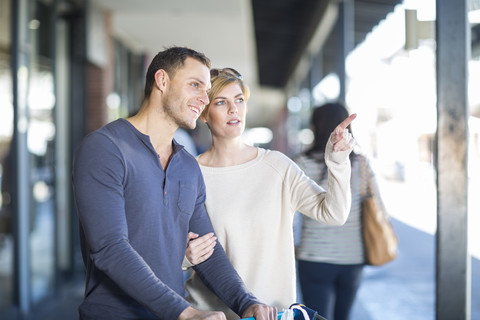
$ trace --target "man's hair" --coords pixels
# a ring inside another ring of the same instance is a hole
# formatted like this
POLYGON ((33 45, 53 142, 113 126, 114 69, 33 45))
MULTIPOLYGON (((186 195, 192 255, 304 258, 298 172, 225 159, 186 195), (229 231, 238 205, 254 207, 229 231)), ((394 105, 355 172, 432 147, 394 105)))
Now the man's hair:
POLYGON ((149 66, 146 74, 146 78, 144 95, 144 99, 148 99, 150 97, 155 81, 155 73, 161 69, 165 70, 169 77, 173 78, 178 69, 180 69, 184 64, 186 59, 190 57, 202 63, 210 69, 211 65, 210 60, 202 53, 186 47, 178 47, 174 46, 166 49, 158 53, 153 59, 149 66))

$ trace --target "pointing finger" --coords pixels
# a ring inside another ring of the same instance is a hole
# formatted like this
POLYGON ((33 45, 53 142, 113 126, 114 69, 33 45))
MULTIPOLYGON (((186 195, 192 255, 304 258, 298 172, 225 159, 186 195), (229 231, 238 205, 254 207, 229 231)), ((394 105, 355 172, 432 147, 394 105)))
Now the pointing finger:
POLYGON ((341 123, 337 126, 336 131, 339 132, 343 132, 351 123, 357 116, 357 114, 353 113, 355 114, 352 114, 341 123))

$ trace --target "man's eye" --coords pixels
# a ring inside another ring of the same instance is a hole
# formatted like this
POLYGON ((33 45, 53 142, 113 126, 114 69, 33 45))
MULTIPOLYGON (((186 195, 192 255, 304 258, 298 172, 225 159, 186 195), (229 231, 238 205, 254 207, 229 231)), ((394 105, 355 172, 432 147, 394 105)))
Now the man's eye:
POLYGON ((198 86, 200 85, 196 82, 192 83, 192 86, 196 88, 200 87, 198 86))

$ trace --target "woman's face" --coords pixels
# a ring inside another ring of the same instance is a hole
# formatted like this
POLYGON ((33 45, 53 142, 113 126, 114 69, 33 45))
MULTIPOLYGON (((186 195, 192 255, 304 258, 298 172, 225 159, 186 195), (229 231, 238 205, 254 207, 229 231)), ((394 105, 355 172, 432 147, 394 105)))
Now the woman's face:
POLYGON ((208 114, 205 119, 210 129, 213 137, 224 137, 229 138, 241 136, 245 128, 245 122, 247 111, 247 107, 244 95, 239 84, 233 83, 226 87, 221 91, 212 99, 208 114))

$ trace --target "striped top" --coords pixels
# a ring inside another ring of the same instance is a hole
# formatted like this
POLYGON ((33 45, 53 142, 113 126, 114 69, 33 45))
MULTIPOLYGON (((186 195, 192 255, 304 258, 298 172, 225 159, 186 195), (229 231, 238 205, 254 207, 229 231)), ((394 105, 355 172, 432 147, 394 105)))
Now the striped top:
MULTIPOLYGON (((296 258, 299 260, 337 264, 362 264, 365 262, 362 236, 361 231, 361 181, 359 157, 364 156, 359 155, 352 161, 351 182, 352 201, 349 216, 346 222, 343 226, 333 226, 318 222, 304 215, 301 215, 301 231, 299 243, 296 248, 296 258)), ((308 156, 304 155, 298 156, 295 160, 304 173, 315 181, 326 190, 327 174, 322 174, 326 169, 323 152, 316 152, 308 156)), ((370 165, 368 165, 369 171, 372 175, 374 188, 377 188, 370 165)))

